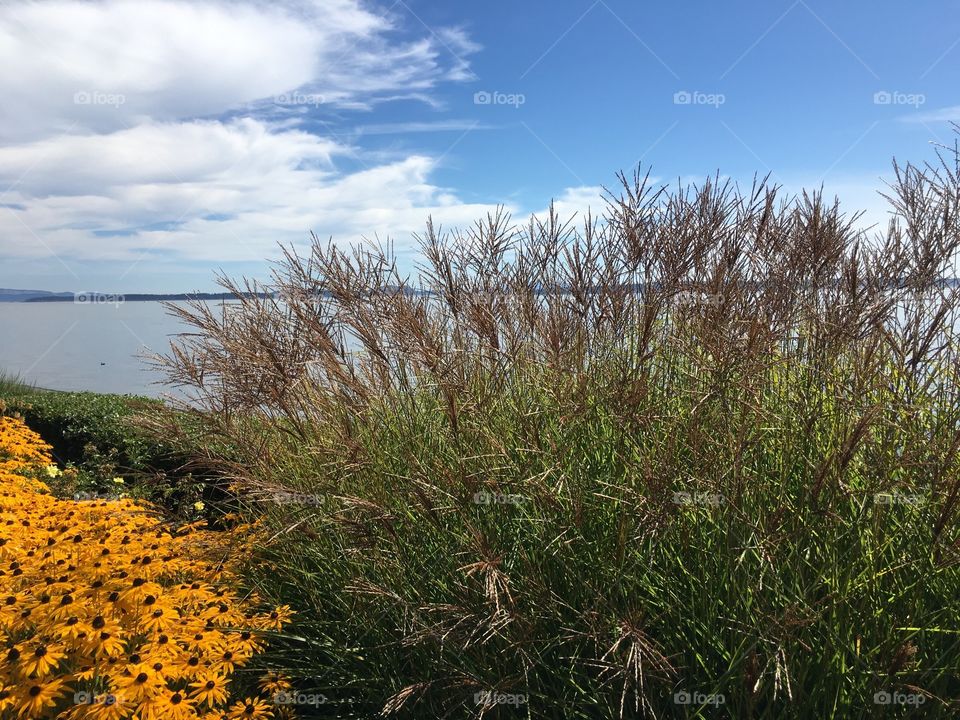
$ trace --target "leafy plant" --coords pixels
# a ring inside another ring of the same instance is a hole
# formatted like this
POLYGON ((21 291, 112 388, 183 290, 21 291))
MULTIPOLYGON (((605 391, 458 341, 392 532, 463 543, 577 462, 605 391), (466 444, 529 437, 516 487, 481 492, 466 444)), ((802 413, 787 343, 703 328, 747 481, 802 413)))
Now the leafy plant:
POLYGON ((148 436, 133 421, 135 417, 157 412, 163 403, 149 398, 81 392, 64 392, 36 389, 14 380, 0 383, 0 397, 7 413, 19 415, 52 446, 52 456, 64 470, 64 474, 49 481, 54 490, 63 496, 115 496, 120 493, 146 498, 162 504, 171 513, 185 517, 197 516, 196 504, 222 495, 210 472, 202 467, 195 447, 188 444, 189 432, 183 432, 180 446, 148 436))

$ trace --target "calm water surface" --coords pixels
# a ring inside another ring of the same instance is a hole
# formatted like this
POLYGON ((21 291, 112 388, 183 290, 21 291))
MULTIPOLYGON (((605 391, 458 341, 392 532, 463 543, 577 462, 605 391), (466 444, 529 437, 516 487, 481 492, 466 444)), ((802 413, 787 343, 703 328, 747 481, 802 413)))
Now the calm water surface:
MULTIPOLYGON (((96 392, 141 394, 155 397, 183 394, 160 383, 162 375, 148 366, 145 355, 168 352, 170 339, 189 328, 170 316, 161 303, 152 301, 140 302, 129 301, 121 304, 56 302, 38 303, 0 303, 0 372, 15 375, 38 386, 61 390, 87 390, 96 392)), ((958 317, 955 327, 960 326, 958 317)))
POLYGON ((159 302, 146 301, 115 304, 78 304, 70 302, 32 303, 0 303, 0 371, 18 376, 41 387, 63 390, 86 390, 109 393, 131 393, 158 397, 173 391, 157 383, 162 379, 160 374, 150 369, 142 356, 154 352, 167 352, 172 337, 189 329, 170 316, 159 302))

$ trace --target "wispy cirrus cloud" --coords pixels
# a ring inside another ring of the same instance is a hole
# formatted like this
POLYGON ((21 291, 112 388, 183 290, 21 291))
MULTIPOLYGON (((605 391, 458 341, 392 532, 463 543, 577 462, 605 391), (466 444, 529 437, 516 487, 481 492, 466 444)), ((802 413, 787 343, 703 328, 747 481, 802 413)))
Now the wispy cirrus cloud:
POLYGON ((960 105, 955 105, 941 108, 934 110, 910 114, 899 118, 902 122, 915 123, 940 123, 945 122, 960 123, 960 105))
POLYGON ((0 65, 18 70, 0 74, 0 137, 11 139, 33 138, 68 129, 111 131, 148 119, 165 120, 211 116, 232 110, 293 111, 304 108, 277 106, 276 99, 299 90, 302 96, 317 98, 332 107, 360 108, 398 97, 425 97, 440 83, 470 80, 468 57, 479 48, 458 28, 440 29, 437 34, 401 41, 393 39, 400 17, 368 11, 356 0, 262 3, 250 2, 163 0, 49 0, 38 2, 10 2, 0 5, 0 65))
POLYGON ((444 119, 446 120, 386 123, 361 125, 354 129, 354 133, 359 136, 366 135, 382 135, 416 133, 449 132, 458 132, 478 130, 488 130, 499 129, 499 126, 468 119, 444 119))

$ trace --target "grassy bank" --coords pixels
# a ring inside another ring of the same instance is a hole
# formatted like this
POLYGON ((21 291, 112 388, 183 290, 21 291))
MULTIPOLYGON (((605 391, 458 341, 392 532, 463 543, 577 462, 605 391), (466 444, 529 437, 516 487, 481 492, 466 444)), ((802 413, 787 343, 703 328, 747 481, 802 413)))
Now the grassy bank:
POLYGON ((211 472, 203 468, 201 451, 189 442, 189 431, 180 432, 181 444, 176 444, 153 437, 142 431, 133 420, 137 417, 148 417, 163 408, 161 401, 140 396, 58 391, 35 387, 14 376, 0 376, 0 402, 8 413, 18 415, 51 446, 51 457, 65 473, 51 480, 54 491, 63 496, 107 496, 122 491, 158 502, 178 516, 196 516, 195 504, 216 494, 211 472))
MULTIPOLYGON (((206 443, 231 452, 209 457, 230 480, 240 510, 265 518, 275 535, 247 571, 264 596, 298 609, 297 627, 273 657, 306 692, 323 693, 328 703, 304 710, 318 717, 499 717, 562 718, 691 717, 762 718, 956 716, 960 638, 960 462, 960 347, 954 327, 959 299, 951 284, 960 243, 960 188, 953 156, 935 168, 900 167, 891 196, 892 224, 869 237, 818 194, 790 200, 762 183, 746 191, 713 183, 672 193, 637 176, 611 197, 603 221, 574 228, 555 217, 517 228, 503 214, 489 217, 464 234, 441 235, 430 225, 421 239, 422 265, 412 287, 385 248, 346 249, 315 241, 308 257, 289 253, 275 275, 279 297, 249 297, 220 312, 199 304, 176 311, 195 329, 165 360, 170 379, 196 391, 200 408, 183 408, 206 443)), ((143 424, 158 436, 176 438, 180 424, 159 414, 143 424)), ((223 280, 228 292, 257 289, 223 280)))

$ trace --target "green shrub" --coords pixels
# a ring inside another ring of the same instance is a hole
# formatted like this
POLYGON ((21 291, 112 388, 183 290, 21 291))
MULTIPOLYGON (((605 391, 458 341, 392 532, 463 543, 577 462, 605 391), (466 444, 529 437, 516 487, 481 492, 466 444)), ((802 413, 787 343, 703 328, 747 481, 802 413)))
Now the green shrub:
POLYGON ((145 469, 157 444, 134 430, 127 422, 138 407, 156 402, 146 398, 85 392, 65 392, 28 389, 6 393, 4 397, 9 409, 21 413, 29 425, 53 446, 53 453, 58 462, 79 462, 102 468, 104 474, 126 471, 131 472, 145 469))
POLYGON ((428 226, 416 285, 410 288, 386 250, 345 250, 315 242, 307 259, 290 253, 276 272, 276 297, 249 296, 218 311, 200 303, 178 312, 196 328, 166 360, 170 380, 195 389, 198 405, 155 417, 154 433, 172 438, 186 412, 245 507, 274 531, 248 576, 263 595, 299 611, 293 633, 274 639, 273 664, 294 676, 301 693, 322 693, 328 701, 308 710, 317 717, 498 717, 565 718, 690 717, 719 718, 907 717, 956 717, 960 692, 960 394, 960 345, 954 326, 960 295, 949 281, 960 245, 960 188, 953 164, 937 169, 898 168, 891 227, 871 241, 817 194, 781 204, 774 189, 706 186, 675 194, 650 189, 639 175, 611 200, 603 224, 577 231, 551 217, 520 230, 497 214, 463 235, 441 236, 428 226))
POLYGON ((8 412, 21 415, 30 427, 52 446, 53 457, 60 466, 71 471, 50 482, 56 492, 66 495, 84 494, 114 495, 120 492, 142 496, 160 503, 173 513, 185 516, 197 516, 193 504, 217 492, 206 480, 208 473, 191 468, 197 449, 178 446, 149 436, 133 420, 148 417, 163 406, 160 401, 144 397, 83 392, 62 392, 34 388, 9 378, 0 384, 0 398, 8 412), (114 477, 122 478, 123 483, 113 482, 114 477))

